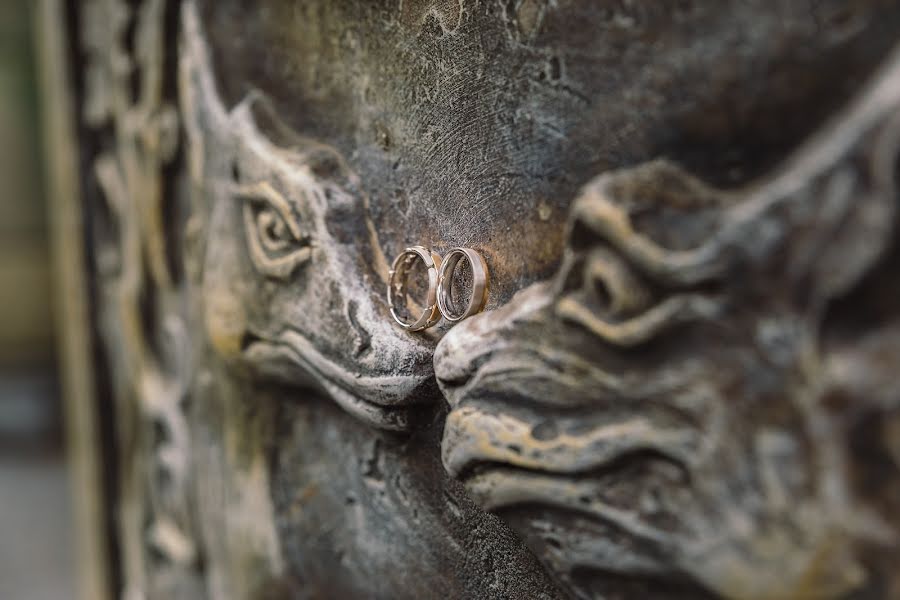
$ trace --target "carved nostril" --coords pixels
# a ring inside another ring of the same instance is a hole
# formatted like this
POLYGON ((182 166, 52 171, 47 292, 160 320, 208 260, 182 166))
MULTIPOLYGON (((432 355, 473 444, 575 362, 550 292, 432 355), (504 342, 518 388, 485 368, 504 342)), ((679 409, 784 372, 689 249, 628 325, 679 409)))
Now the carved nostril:
POLYGON ((489 360, 493 353, 489 349, 473 355, 473 352, 464 350, 458 346, 455 348, 451 347, 443 351, 443 340, 435 353, 434 364, 435 375, 439 385, 445 394, 463 387, 468 384, 483 365, 489 360))
POLYGON ((436 378, 441 388, 445 390, 458 388, 467 384, 477 369, 484 362, 478 357, 473 357, 472 352, 467 349, 464 343, 458 341, 460 328, 458 331, 452 331, 442 339, 435 350, 434 357, 434 370, 436 378))
POLYGON ((254 344, 262 341, 262 338, 249 331, 245 331, 241 337, 240 342, 240 352, 243 354, 254 344))
POLYGON ((436 350, 434 356, 434 369, 436 378, 439 384, 443 388, 453 388, 462 386, 470 379, 472 372, 470 365, 455 358, 464 355, 461 353, 452 349, 447 349, 447 345, 442 341, 436 350))
POLYGON ((370 333, 363 327, 358 318, 359 305, 355 300, 349 300, 347 307, 347 312, 348 320, 357 336, 357 341, 354 353, 355 358, 359 358, 368 353, 372 347, 371 343, 372 337, 370 333))
POLYGON ((651 299, 650 293, 624 260, 607 248, 598 248, 592 252, 585 268, 585 285, 594 305, 601 310, 616 316, 630 316, 640 312, 649 306, 651 299))

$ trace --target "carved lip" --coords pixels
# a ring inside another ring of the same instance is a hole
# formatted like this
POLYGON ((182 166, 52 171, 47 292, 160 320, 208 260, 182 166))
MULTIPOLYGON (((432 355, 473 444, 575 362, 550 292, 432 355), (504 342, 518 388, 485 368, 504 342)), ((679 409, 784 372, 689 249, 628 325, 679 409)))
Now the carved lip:
POLYGON ((243 354, 261 371, 276 378, 285 379, 285 373, 277 367, 287 364, 291 369, 291 382, 296 382, 296 378, 301 378, 302 382, 319 386, 348 413, 378 428, 399 431, 409 430, 412 426, 411 417, 421 407, 422 389, 428 386, 432 379, 429 375, 401 375, 393 374, 375 375, 350 372, 322 355, 309 341, 297 332, 290 330, 285 332, 276 340, 257 340, 248 345, 243 354))
MULTIPOLYGON (((475 502, 484 510, 495 511, 522 505, 537 505, 576 512, 586 517, 616 524, 618 528, 644 540, 657 542, 661 544, 667 541, 663 533, 648 525, 636 506, 623 507, 604 499, 605 485, 596 477, 569 478, 560 474, 544 473, 495 465, 484 465, 462 482, 475 502)), ((640 500, 635 497, 634 505, 640 500)))
POLYGON ((652 464, 674 480, 684 481, 689 466, 702 457, 697 419, 668 402, 653 399, 669 398, 698 375, 691 369, 683 366, 658 372, 655 379, 604 369, 565 349, 530 344, 531 335, 518 336, 519 344, 513 347, 503 336, 477 336, 469 331, 446 347, 446 360, 435 362, 438 379, 453 408, 446 419, 442 444, 442 462, 447 472, 462 482, 478 505, 490 511, 525 505, 565 509, 634 530, 636 535, 652 535, 642 529, 637 516, 603 498, 608 479, 624 469, 652 464), (469 343, 481 338, 481 347, 469 343))
POLYGON ((530 423, 508 414, 496 413, 469 404, 451 412, 446 422, 442 447, 442 461, 448 472, 462 481, 478 504, 488 511, 523 503, 541 504, 578 510, 595 515, 620 518, 615 508, 602 501, 603 477, 639 460, 651 460, 679 480, 685 478, 685 467, 695 452, 696 434, 687 427, 662 428, 640 415, 631 415, 602 422, 580 434, 558 433, 548 437, 530 423))

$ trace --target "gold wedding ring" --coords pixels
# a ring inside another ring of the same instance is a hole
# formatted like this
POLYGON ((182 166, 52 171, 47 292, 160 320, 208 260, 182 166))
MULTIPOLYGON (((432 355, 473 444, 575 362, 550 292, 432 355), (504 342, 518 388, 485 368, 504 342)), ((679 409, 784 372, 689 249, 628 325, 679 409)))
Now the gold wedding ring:
POLYGON ((413 246, 406 249, 395 259, 389 272, 389 280, 387 294, 387 299, 391 314, 395 321, 402 327, 410 331, 421 331, 434 325, 442 318, 437 303, 437 295, 439 272, 442 263, 440 255, 420 246, 413 246), (418 259, 422 261, 427 269, 428 277, 428 288, 425 300, 425 306, 420 316, 413 322, 406 321, 398 312, 405 311, 407 306, 410 269, 418 259), (402 303, 398 307, 398 301, 402 303))
POLYGON ((437 302, 440 312, 447 321, 456 322, 475 314, 482 310, 486 303, 488 295, 489 275, 486 263, 479 253, 469 248, 458 247, 450 251, 444 258, 440 268, 437 291, 437 302), (459 262, 465 258, 469 263, 472 273, 472 286, 471 295, 464 311, 460 313, 454 314, 452 309, 453 305, 453 284, 454 272, 459 262))

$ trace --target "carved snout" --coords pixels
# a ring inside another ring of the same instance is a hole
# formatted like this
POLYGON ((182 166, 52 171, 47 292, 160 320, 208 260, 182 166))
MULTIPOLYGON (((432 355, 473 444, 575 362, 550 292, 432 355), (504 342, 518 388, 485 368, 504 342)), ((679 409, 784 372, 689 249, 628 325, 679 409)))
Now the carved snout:
POLYGON ((203 291, 203 315, 211 347, 242 376, 251 375, 261 382, 276 382, 296 391, 296 398, 330 399, 355 416, 376 427, 393 430, 409 430, 416 414, 436 398, 430 344, 406 335, 391 324, 381 298, 387 266, 368 211, 367 199, 359 180, 335 149, 296 134, 277 118, 261 93, 254 93, 232 108, 226 107, 216 87, 210 56, 196 15, 188 4, 184 13, 186 33, 180 60, 180 91, 185 118, 196 227, 203 230, 204 245, 197 247, 195 279, 203 291))

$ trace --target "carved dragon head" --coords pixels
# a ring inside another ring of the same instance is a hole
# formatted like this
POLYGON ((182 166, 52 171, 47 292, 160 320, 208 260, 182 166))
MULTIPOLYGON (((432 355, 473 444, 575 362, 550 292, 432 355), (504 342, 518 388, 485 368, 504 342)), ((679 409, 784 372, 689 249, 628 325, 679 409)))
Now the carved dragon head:
POLYGON ((255 93, 229 111, 218 95, 207 50, 194 10, 185 10, 180 71, 180 89, 188 141, 188 159, 194 203, 191 239, 196 240, 194 278, 198 283, 208 341, 217 353, 236 368, 244 367, 268 380, 321 389, 349 412, 378 427, 397 430, 408 429, 410 414, 417 402, 433 397, 432 340, 424 336, 413 337, 393 326, 382 297, 388 268, 367 212, 367 201, 356 178, 335 150, 292 133, 266 110, 266 99, 255 93))
MULTIPOLYGON (((566 256, 555 279, 523 289, 506 307, 466 320, 445 336, 434 355, 437 378, 451 406, 441 447, 445 469, 463 481, 480 506, 505 516, 558 576, 584 597, 598 592, 596 576, 687 578, 726 596, 748 598, 831 596, 859 582, 863 570, 845 552, 862 529, 885 540, 896 536, 853 502, 845 464, 847 440, 828 402, 837 388, 854 390, 857 409, 872 399, 847 379, 848 357, 865 344, 845 343, 846 357, 836 361, 823 332, 831 306, 857 286, 889 248, 895 232, 897 198, 894 177, 900 126, 900 56, 895 55, 886 70, 847 112, 769 176, 744 189, 717 190, 662 160, 599 176, 588 184, 571 209, 566 256)), ((900 366, 897 355, 881 361, 882 376, 900 366)))

